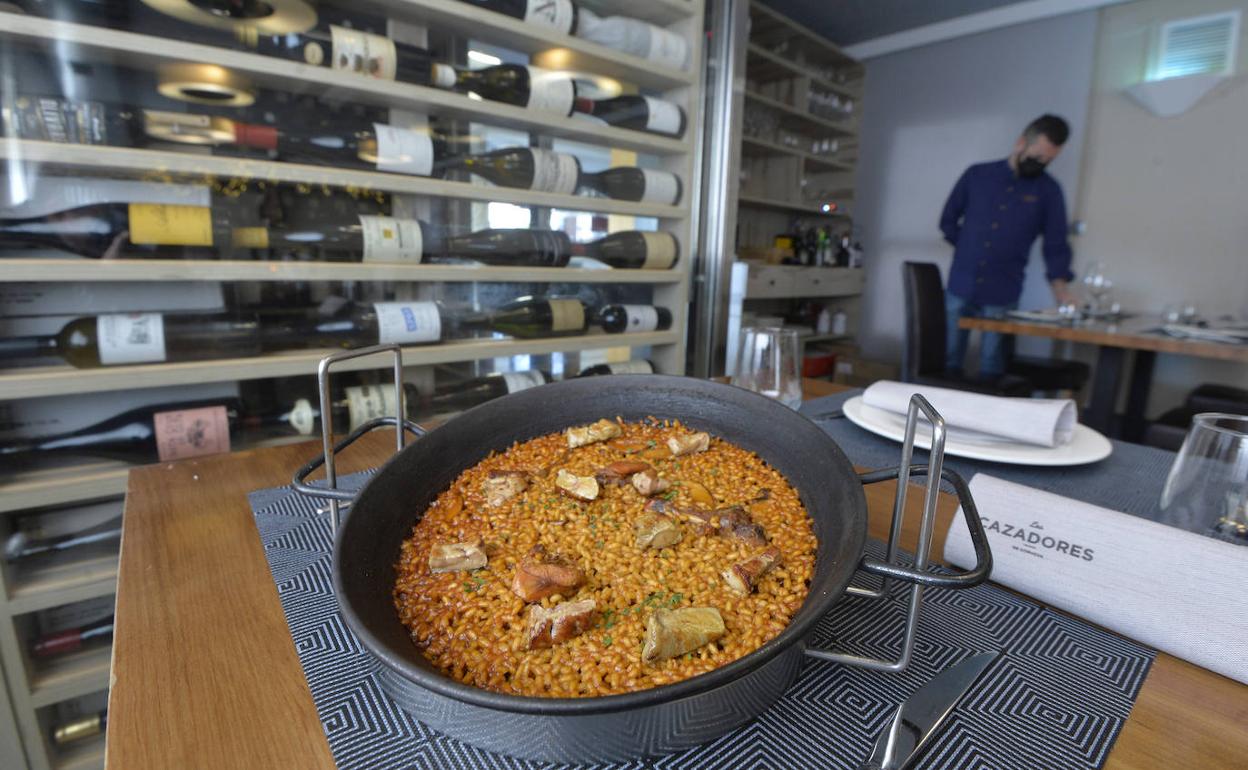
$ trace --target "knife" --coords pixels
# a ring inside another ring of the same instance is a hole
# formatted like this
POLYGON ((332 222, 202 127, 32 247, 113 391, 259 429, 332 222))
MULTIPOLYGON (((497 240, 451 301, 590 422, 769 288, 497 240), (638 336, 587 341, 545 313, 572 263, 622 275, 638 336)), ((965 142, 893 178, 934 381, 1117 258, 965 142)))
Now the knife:
POLYGON ((861 765, 859 770, 901 770, 909 765, 929 743, 957 704, 1000 653, 995 651, 973 656, 941 672, 919 689, 900 705, 877 739, 870 757, 861 765))

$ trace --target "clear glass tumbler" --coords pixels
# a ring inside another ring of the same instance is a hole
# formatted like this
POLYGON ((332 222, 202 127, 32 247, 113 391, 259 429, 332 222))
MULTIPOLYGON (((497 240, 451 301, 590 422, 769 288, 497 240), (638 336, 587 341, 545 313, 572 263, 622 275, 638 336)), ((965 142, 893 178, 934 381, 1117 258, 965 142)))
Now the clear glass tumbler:
POLYGON ((747 327, 742 330, 740 354, 735 374, 732 380, 733 384, 776 399, 795 410, 800 406, 802 398, 801 381, 801 353, 800 342, 796 330, 773 327, 747 327))
POLYGON ((1205 534, 1211 534, 1248 545, 1248 417, 1222 413, 1204 413, 1196 415, 1168 476, 1160 501, 1165 523, 1205 534))

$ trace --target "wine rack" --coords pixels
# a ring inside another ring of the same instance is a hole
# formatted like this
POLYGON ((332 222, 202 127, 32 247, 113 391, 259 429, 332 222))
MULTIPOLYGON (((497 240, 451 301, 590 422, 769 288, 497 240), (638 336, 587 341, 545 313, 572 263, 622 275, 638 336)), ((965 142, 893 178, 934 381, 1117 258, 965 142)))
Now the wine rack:
MULTIPOLYGON (((364 190, 381 195, 404 216, 432 220, 445 216, 462 227, 487 204, 519 205, 544 216, 553 211, 593 214, 595 233, 607 221, 610 233, 634 228, 634 220, 653 221, 679 243, 679 258, 673 269, 608 269, 578 262, 566 267, 523 267, 370 261, 272 261, 238 258, 138 258, 132 253, 104 259, 9 251, 0 256, 0 281, 78 286, 187 284, 280 285, 347 285, 383 288, 400 299, 428 299, 442 288, 473 290, 482 285, 566 286, 644 293, 674 316, 670 328, 610 335, 601 332, 530 339, 485 337, 403 347, 404 369, 423 373, 516 356, 530 356, 646 350, 657 371, 684 373, 688 297, 699 257, 693 224, 697 213, 704 52, 703 0, 591 0, 580 5, 601 16, 626 15, 679 34, 690 46, 687 69, 672 67, 457 0, 328 0, 317 8, 385 19, 385 33, 402 42, 439 45, 441 60, 465 68, 467 51, 475 45, 543 69, 617 83, 620 94, 643 94, 676 103, 685 111, 685 131, 678 137, 618 127, 578 115, 565 117, 426 85, 378 79, 200 41, 0 10, 0 53, 70 59, 85 70, 98 66, 151 77, 170 65, 193 63, 224 68, 263 93, 364 108, 410 126, 432 118, 445 127, 522 132, 524 145, 551 149, 552 142, 567 141, 610 155, 610 167, 634 165, 676 173, 684 186, 676 205, 495 186, 472 176, 438 178, 289 160, 240 157, 187 147, 86 145, 7 136, 0 143, 0 164, 55 176, 181 184, 220 191, 242 182, 294 188, 364 190)), ((26 565, 0 564, 0 696, 0 755, 0 767, 101 768, 105 745, 102 735, 68 747, 54 745, 49 731, 68 705, 86 702, 98 710, 109 685, 110 651, 108 644, 90 646, 52 661, 33 661, 28 646, 36 615, 79 602, 106 601, 118 590, 116 544, 26 565)), ((175 402, 180 389, 211 383, 241 383, 312 375, 325 350, 307 349, 236 358, 81 369, 59 364, 0 369, 0 403, 59 397, 109 398, 136 388, 164 388, 175 402)), ((12 533, 18 516, 62 506, 111 501, 121 510, 130 464, 100 460, 12 473, 0 466, 0 534, 12 533)), ((356 359, 339 368, 364 373, 389 367, 385 358, 356 359)), ((229 116, 228 110, 186 105, 184 110, 229 116)))

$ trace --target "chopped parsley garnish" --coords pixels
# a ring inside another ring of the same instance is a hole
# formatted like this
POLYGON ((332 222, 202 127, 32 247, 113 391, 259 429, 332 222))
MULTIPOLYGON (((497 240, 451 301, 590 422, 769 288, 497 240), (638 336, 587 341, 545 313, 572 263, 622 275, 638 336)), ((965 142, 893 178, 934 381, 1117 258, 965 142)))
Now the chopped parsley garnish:
POLYGON ((467 593, 473 593, 479 590, 487 581, 483 578, 474 576, 462 583, 463 590, 467 593))
POLYGON ((602 642, 605 647, 610 647, 613 641, 611 635, 607 634, 602 637, 602 642))

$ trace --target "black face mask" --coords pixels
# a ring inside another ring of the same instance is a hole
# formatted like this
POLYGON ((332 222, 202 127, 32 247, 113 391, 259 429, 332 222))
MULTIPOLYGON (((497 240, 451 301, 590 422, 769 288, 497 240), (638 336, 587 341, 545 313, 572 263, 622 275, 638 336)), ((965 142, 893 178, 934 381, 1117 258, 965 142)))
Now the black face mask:
POLYGON ((1048 164, 1032 157, 1023 157, 1018 160, 1017 167, 1019 176, 1025 178, 1035 178, 1041 175, 1048 164))

